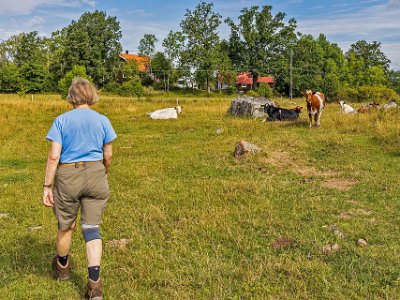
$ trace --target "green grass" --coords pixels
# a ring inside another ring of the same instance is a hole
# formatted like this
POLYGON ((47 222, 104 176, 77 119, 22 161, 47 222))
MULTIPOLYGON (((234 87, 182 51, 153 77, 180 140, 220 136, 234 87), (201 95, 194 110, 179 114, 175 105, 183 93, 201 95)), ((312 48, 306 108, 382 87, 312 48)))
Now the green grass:
MULTIPOLYGON (((181 97, 180 104, 185 107, 179 120, 148 120, 146 112, 175 105, 175 98, 138 99, 103 97, 94 108, 110 118, 118 135, 114 148, 114 159, 109 181, 112 195, 103 218, 102 233, 105 245, 102 265, 105 299, 400 299, 400 237, 398 230, 400 224, 399 177, 400 161, 400 111, 351 116, 338 115, 339 105, 329 104, 322 116, 322 127, 309 130, 305 111, 297 123, 263 123, 258 120, 233 118, 225 114, 233 97, 209 98, 181 97), (237 161, 232 157, 236 142, 243 139, 262 147, 262 153, 237 161), (346 191, 327 187, 324 182, 331 179, 358 180, 356 184, 346 191), (274 249, 273 242, 280 238, 293 238, 299 243, 288 249, 274 249), (122 238, 131 239, 125 250, 109 246, 106 242, 122 238), (343 241, 323 226, 334 224, 338 225, 345 234, 343 241), (338 243, 342 248, 334 254, 324 254, 321 249, 324 245, 338 243), (355 242, 360 238, 368 240, 369 246, 360 249, 355 242), (220 128, 225 130, 220 136, 215 131, 220 128)), ((34 100, 13 95, 0 95, 0 214, 9 214, 0 218, 0 299, 80 299, 86 282, 84 243, 81 233, 77 229, 72 246, 73 272, 70 282, 57 283, 51 276, 50 261, 55 252, 56 221, 51 211, 42 205, 42 187, 48 146, 45 136, 54 118, 70 108, 56 96, 35 96, 34 100), (29 231, 27 227, 42 225, 42 230, 29 231)), ((294 106, 287 100, 277 100, 284 106, 294 106)), ((299 104, 304 104, 304 99, 294 99, 299 104)))

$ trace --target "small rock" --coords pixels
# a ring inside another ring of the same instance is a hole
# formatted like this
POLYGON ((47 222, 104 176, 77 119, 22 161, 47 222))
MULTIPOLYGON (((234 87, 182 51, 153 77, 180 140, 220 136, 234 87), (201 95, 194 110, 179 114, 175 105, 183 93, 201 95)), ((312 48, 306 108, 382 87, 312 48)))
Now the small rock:
POLYGON ((332 244, 334 245, 327 244, 322 247, 322 252, 325 254, 332 254, 340 250, 340 245, 336 244, 332 244))
POLYGON ((118 240, 112 240, 107 242, 107 243, 109 246, 121 249, 125 249, 127 244, 130 242, 130 239, 126 239, 125 238, 118 240))
MULTIPOLYGON (((334 225, 331 225, 327 226, 328 230, 332 232, 337 236, 338 236, 339 239, 344 239, 345 236, 343 232, 338 226, 334 225)), ((325 225, 324 227, 326 227, 325 225)))
POLYGON ((224 129, 222 128, 220 128, 216 130, 216 134, 221 135, 224 131, 224 129))
POLYGON ((357 242, 357 244, 359 247, 363 247, 368 246, 368 242, 364 239, 358 239, 357 242))
POLYGON ((28 227, 28 231, 32 231, 30 232, 41 230, 43 226, 41 225, 36 225, 38 226, 34 226, 28 227))
POLYGON ((248 153, 252 153, 253 154, 261 152, 262 150, 261 148, 257 146, 246 141, 241 141, 236 144, 234 152, 234 157, 237 159, 241 158, 244 155, 248 153))
POLYGON ((7 213, 0 213, 0 219, 9 217, 9 214, 7 213))
POLYGON ((278 239, 274 241, 272 245, 275 250, 279 250, 287 249, 291 247, 296 246, 298 243, 298 241, 293 239, 287 238, 281 238, 283 239, 278 239))

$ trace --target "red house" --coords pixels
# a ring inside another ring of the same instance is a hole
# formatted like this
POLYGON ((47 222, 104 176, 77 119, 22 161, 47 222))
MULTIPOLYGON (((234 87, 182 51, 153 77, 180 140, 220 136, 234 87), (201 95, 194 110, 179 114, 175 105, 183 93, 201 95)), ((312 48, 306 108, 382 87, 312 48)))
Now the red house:
MULTIPOLYGON (((253 77, 251 72, 239 72, 236 79, 236 86, 238 90, 249 90, 252 88, 253 82, 253 77)), ((258 87, 260 83, 265 83, 269 84, 271 88, 273 88, 275 83, 274 78, 271 76, 261 76, 257 78, 257 87, 258 87)))

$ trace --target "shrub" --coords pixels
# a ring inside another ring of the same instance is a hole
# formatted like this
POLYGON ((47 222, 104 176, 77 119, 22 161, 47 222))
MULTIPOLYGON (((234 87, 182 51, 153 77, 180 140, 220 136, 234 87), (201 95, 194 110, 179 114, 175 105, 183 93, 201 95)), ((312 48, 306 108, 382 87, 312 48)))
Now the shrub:
POLYGON ((356 89, 347 87, 348 88, 344 88, 338 92, 338 96, 339 100, 352 101, 359 102, 366 101, 370 102, 375 101, 375 102, 382 101, 395 101, 399 99, 399 95, 393 90, 389 88, 382 86, 361 86, 356 89))
POLYGON ((133 96, 137 96, 139 97, 144 95, 144 90, 142 85, 139 79, 138 78, 134 78, 124 83, 120 87, 118 91, 118 94, 122 96, 132 97, 133 96))
POLYGON ((353 102, 357 102, 358 100, 358 90, 353 88, 348 87, 340 90, 339 90, 337 94, 338 100, 341 100, 353 102))
POLYGON ((58 84, 59 90, 62 96, 62 97, 66 97, 68 93, 68 90, 71 85, 74 78, 79 77, 84 78, 92 82, 92 81, 91 77, 86 74, 86 69, 84 66, 74 65, 71 71, 67 72, 65 76, 61 79, 60 79, 58 84))
POLYGON ((395 91, 389 88, 382 86, 362 86, 358 88, 359 96, 358 94, 359 101, 377 101, 381 100, 386 101, 395 101, 399 99, 399 97, 395 91))
POLYGON ((256 91, 252 90, 250 90, 245 94, 252 97, 258 97, 259 95, 256 91))
POLYGON ((260 83, 259 88, 258 86, 257 91, 259 95, 267 98, 271 98, 273 94, 273 90, 272 89, 269 85, 270 84, 264 83, 260 83))
POLYGON ((104 86, 103 90, 106 92, 114 94, 118 94, 119 90, 121 86, 122 85, 116 82, 111 82, 109 83, 108 84, 104 86))

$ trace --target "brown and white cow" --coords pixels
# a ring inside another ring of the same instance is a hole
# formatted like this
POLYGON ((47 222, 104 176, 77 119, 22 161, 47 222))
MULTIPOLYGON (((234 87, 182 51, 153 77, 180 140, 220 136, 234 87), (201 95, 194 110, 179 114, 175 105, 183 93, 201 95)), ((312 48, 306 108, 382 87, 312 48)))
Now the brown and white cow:
POLYGON ((312 121, 314 116, 314 125, 316 126, 320 126, 320 122, 322 111, 325 105, 325 95, 319 92, 314 92, 311 90, 307 90, 306 93, 307 108, 310 121, 310 128, 312 128, 312 121))

